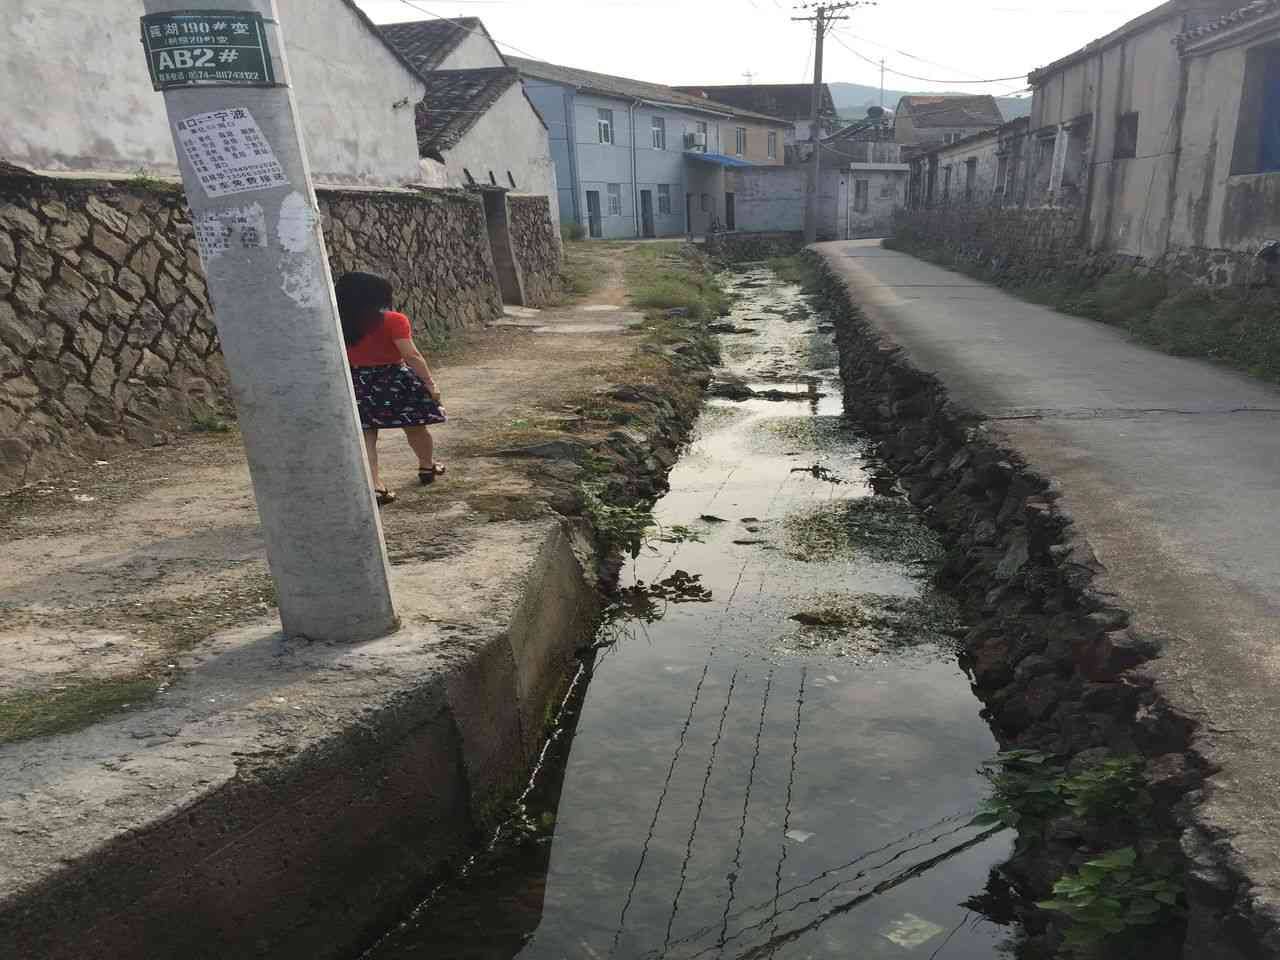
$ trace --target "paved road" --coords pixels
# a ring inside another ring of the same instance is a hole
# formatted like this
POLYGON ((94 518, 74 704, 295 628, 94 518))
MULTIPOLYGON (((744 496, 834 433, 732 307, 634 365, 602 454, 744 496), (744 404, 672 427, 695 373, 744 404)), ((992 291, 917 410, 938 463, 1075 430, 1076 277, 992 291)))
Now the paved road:
POLYGON ((880 247, 877 240, 820 244, 818 249, 844 278, 872 321, 949 386, 952 397, 995 420, 1035 467, 1062 480, 1068 504, 1108 569, 1107 586, 1121 594, 1140 629, 1174 638, 1153 669, 1166 695, 1178 708, 1202 720, 1197 748, 1220 767, 1201 812, 1206 822, 1229 831, 1263 909, 1280 917, 1280 569, 1280 390, 1206 362, 1171 357, 1130 342, 1121 331, 1018 300, 986 284, 880 247))

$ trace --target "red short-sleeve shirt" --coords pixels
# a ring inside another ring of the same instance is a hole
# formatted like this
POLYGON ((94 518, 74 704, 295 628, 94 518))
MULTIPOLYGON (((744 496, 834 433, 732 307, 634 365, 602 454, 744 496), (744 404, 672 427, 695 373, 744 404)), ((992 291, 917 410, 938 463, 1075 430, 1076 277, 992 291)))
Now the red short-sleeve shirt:
POLYGON ((382 323, 373 327, 364 337, 353 346, 347 346, 349 364, 353 367, 366 367, 399 364, 403 358, 394 341, 412 338, 411 323, 405 314, 387 310, 383 315, 382 323))

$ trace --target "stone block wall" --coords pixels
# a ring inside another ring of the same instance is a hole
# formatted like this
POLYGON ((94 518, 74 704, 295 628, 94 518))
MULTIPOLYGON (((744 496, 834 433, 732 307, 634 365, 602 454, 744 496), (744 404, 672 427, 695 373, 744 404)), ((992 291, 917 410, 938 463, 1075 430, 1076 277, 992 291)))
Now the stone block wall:
MULTIPOLYGON (((70 180, 31 177, 10 168, 0 173, 0 489, 11 489, 78 456, 102 455, 114 442, 154 442, 168 431, 189 429, 198 416, 228 410, 228 385, 184 194, 164 186, 124 181, 70 180)), ((396 306, 409 314, 419 334, 427 340, 499 317, 501 309, 480 199, 461 191, 322 191, 319 198, 334 274, 357 268, 387 275, 396 286, 396 306)))
POLYGON ((794 255, 805 247, 803 234, 799 232, 774 232, 770 233, 724 233, 712 234, 707 237, 705 247, 708 257, 727 262, 737 262, 762 260, 774 257, 794 255))
POLYGON ((1158 259, 1143 262, 1128 255, 1086 248, 1082 238, 1081 210, 1066 207, 1023 208, 957 204, 899 211, 895 218, 892 247, 929 256, 940 255, 958 265, 979 270, 1004 285, 1016 286, 1051 279, 1066 273, 1093 279, 1114 271, 1157 271, 1173 284, 1215 287, 1280 285, 1280 261, 1241 252, 1202 248, 1172 248, 1158 259))
POLYGON ((188 212, 181 192, 130 188, 107 183, 0 177, 0 486, 11 487, 53 462, 59 452, 75 449, 91 453, 118 439, 147 441, 182 422, 189 425, 196 409, 220 405, 227 385, 188 212))
POLYGON ((551 215, 550 201, 544 196, 507 194, 511 244, 521 270, 526 306, 542 307, 551 302, 557 289, 561 265, 561 245, 551 215))
POLYGON ((460 190, 421 190, 410 193, 379 191, 319 190, 317 194, 333 276, 355 269, 385 275, 395 289, 395 307, 409 316, 417 333, 431 340, 443 339, 450 331, 478 325, 502 316, 502 301, 496 281, 482 201, 478 196, 460 190))

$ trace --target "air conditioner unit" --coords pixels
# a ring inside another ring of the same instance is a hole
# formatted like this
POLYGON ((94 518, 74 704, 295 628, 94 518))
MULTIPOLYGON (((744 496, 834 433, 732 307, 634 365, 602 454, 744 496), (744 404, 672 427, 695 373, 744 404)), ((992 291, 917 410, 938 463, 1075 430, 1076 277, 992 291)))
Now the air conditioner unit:
POLYGON ((707 135, 704 133, 686 133, 684 137, 685 144, 685 148, 691 150, 700 150, 705 152, 707 145, 707 135))

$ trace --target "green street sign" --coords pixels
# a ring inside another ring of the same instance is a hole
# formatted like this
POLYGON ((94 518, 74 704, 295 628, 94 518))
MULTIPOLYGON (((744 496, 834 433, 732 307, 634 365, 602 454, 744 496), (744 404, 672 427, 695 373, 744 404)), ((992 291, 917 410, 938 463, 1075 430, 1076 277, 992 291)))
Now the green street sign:
POLYGON ((141 19, 141 34, 153 87, 157 90, 193 85, 214 86, 274 86, 270 54, 261 16, 256 13, 232 11, 196 10, 145 15, 141 19))

